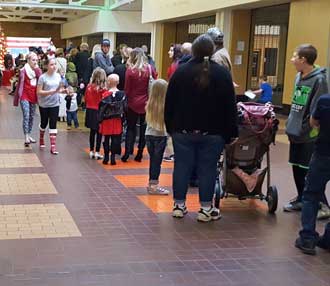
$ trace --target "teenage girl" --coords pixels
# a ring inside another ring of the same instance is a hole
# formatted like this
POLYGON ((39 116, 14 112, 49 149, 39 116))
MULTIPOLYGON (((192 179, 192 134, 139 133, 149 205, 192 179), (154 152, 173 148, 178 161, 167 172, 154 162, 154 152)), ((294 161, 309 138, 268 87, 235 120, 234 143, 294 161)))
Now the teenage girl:
POLYGON ((157 79, 152 85, 146 107, 146 118, 147 126, 145 134, 146 138, 147 149, 150 157, 149 174, 149 183, 147 188, 148 194, 168 195, 169 191, 159 186, 159 177, 161 169, 161 165, 166 145, 167 139, 167 135, 165 127, 164 118, 164 113, 165 97, 167 89, 167 82, 162 79, 157 79))

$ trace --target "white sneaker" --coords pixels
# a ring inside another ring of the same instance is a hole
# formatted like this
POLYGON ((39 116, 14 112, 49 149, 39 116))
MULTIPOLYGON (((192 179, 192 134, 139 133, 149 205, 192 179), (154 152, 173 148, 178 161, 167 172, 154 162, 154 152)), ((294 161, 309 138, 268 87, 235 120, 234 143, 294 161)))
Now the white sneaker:
POLYGON ((173 209, 172 216, 176 218, 183 218, 188 212, 187 207, 185 205, 181 206, 179 206, 179 205, 175 203, 173 209))
POLYGON ((212 206, 211 206, 209 210, 206 210, 202 208, 200 210, 198 213, 197 218, 198 221, 203 222, 208 222, 214 220, 219 220, 221 217, 220 210, 212 206))
POLYGON ((325 204, 323 203, 319 203, 321 204, 321 207, 318 211, 317 218, 318 220, 322 220, 330 218, 330 211, 329 207, 325 204))
POLYGON ((103 159, 103 157, 100 153, 99 155, 99 152, 95 152, 95 159, 98 160, 103 159))
POLYGON ((147 188, 148 194, 153 195, 167 195, 169 194, 169 190, 166 189, 158 186, 156 185, 149 185, 147 188))
POLYGON ((94 159, 95 156, 94 151, 90 151, 89 153, 89 157, 90 159, 94 159))
POLYGON ((36 140, 30 136, 29 135, 29 139, 30 143, 36 143, 36 140))

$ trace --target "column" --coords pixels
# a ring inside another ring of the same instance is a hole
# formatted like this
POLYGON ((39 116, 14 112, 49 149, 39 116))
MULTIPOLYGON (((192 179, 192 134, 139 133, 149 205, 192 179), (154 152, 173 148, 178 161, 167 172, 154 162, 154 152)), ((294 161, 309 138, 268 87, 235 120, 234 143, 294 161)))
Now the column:
POLYGON ((88 37, 86 36, 82 36, 81 39, 82 44, 83 43, 87 43, 88 41, 88 37))
POLYGON ((103 39, 109 39, 111 43, 110 47, 110 51, 109 52, 111 58, 113 56, 113 52, 116 48, 116 33, 112 32, 103 32, 103 39))
POLYGON ((232 29, 232 10, 230 9, 223 9, 216 12, 216 21, 215 25, 224 33, 224 45, 227 50, 230 50, 231 37, 232 29))
POLYGON ((151 37, 151 41, 150 54, 153 58, 155 61, 156 66, 159 71, 161 70, 162 66, 162 58, 163 38, 163 24, 159 23, 153 23, 152 26, 151 37))

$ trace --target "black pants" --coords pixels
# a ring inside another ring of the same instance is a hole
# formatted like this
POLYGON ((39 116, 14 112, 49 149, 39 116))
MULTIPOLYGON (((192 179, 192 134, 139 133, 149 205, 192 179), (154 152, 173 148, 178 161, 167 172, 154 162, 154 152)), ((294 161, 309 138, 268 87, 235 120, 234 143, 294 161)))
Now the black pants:
POLYGON ((105 135, 104 138, 104 152, 107 153, 111 152, 111 154, 116 154, 120 155, 121 153, 121 134, 119 135, 105 135), (110 144, 110 140, 111 138, 111 142, 110 144))
POLYGON ((126 120, 127 120, 127 129, 125 141, 125 154, 132 154, 133 152, 135 139, 136 137, 136 125, 139 121, 139 139, 138 148, 140 152, 142 152, 146 144, 145 137, 146 125, 145 118, 145 114, 139 114, 128 108, 126 120))
POLYGON ((57 122, 59 111, 59 106, 54 107, 50 107, 44 108, 39 106, 40 116, 41 117, 40 124, 41 129, 46 129, 46 128, 49 123, 49 129, 56 129, 57 127, 57 122))
POLYGON ((102 136, 98 131, 99 130, 90 129, 89 144, 90 142, 90 151, 94 151, 95 141, 95 135, 96 137, 96 147, 95 151, 98 152, 100 151, 102 136))

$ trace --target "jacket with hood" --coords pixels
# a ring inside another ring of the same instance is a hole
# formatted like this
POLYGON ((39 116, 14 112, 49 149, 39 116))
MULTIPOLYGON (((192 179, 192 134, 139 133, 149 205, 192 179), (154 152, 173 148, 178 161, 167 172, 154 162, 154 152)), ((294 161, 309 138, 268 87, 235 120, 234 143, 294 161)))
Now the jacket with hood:
POLYGON ((296 77, 290 113, 286 125, 286 132, 291 143, 306 143, 315 141, 316 139, 317 132, 314 132, 309 123, 310 116, 316 105, 318 98, 322 95, 328 93, 328 86, 326 76, 326 70, 323 68, 316 68, 304 78, 301 77, 301 73, 298 73, 296 77))
POLYGON ((99 52, 95 53, 95 58, 93 62, 93 69, 97 68, 95 67, 99 67, 105 70, 107 76, 111 74, 113 72, 114 68, 114 67, 108 54, 104 54, 103 52, 99 52))
POLYGON ((76 72, 76 68, 74 63, 73 62, 69 62, 67 65, 67 72, 65 76, 69 85, 73 87, 75 90, 75 92, 78 85, 78 76, 76 72))

